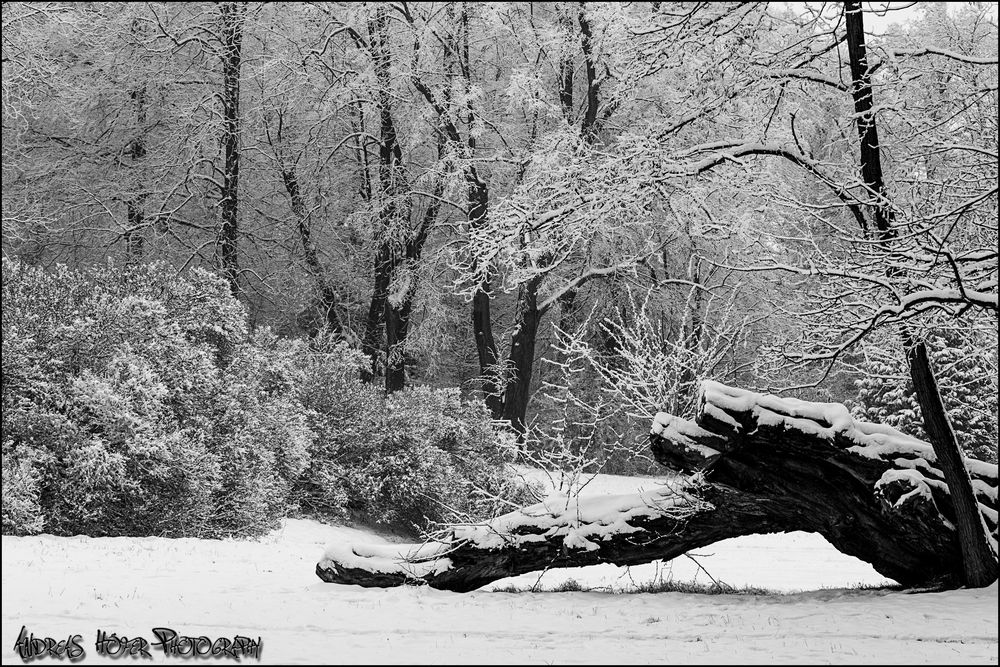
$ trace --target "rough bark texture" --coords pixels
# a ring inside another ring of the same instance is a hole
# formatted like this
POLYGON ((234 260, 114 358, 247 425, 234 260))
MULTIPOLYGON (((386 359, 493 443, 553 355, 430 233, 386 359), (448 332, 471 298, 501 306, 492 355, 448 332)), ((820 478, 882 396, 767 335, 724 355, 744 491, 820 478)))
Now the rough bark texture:
POLYGON ((876 121, 873 111, 874 99, 867 59, 861 2, 846 2, 845 7, 847 41, 853 85, 852 89, 859 137, 862 178, 875 200, 873 207, 877 229, 882 237, 895 239, 895 231, 892 226, 891 209, 880 202, 884 197, 884 186, 880 156, 880 147, 876 121))
MULTIPOLYGON (((445 182, 443 176, 437 175, 434 179, 433 193, 415 230, 405 242, 405 260, 410 270, 407 285, 396 305, 387 300, 385 313, 386 327, 386 367, 385 386, 388 393, 402 390, 406 383, 406 343, 414 298, 417 290, 416 272, 426 240, 439 215, 445 182)), ((445 48, 443 56, 446 84, 443 94, 446 105, 450 104, 455 62, 453 44, 451 48, 445 48)), ((445 130, 439 126, 437 132, 437 156, 439 164, 444 161, 446 153, 445 130)), ((393 268, 393 272, 398 272, 399 266, 398 262, 393 268)))
MULTIPOLYGON (((425 545, 386 545, 382 547, 336 547, 317 566, 317 575, 326 582, 379 586, 421 583, 448 590, 469 591, 498 579, 548 568, 610 563, 625 565, 672 558, 723 539, 748 534, 800 530, 820 533, 837 549, 871 563, 877 571, 905 585, 955 586, 963 583, 960 546, 954 529, 955 509, 930 446, 880 426, 851 421, 844 406, 787 401, 706 383, 695 424, 669 415, 658 415, 650 445, 657 460, 670 468, 703 473, 641 494, 554 499, 498 518, 479 526, 453 526, 425 545)), ((980 462, 967 461, 984 521, 996 540, 997 467, 980 462)))
MULTIPOLYGON (((568 48, 559 62, 559 94, 560 106, 567 121, 572 124, 574 113, 574 60, 572 52, 568 48)), ((571 40, 575 36, 573 26, 571 14, 564 3, 558 8, 559 14, 559 27, 565 33, 564 39, 571 40)))
POLYGON ((581 134, 588 142, 592 142, 597 131, 599 98, 599 92, 601 81, 597 76, 596 59, 594 52, 593 35, 587 14, 586 2, 579 2, 578 20, 582 37, 581 44, 584 55, 587 88, 586 93, 587 104, 581 124, 581 134))
MULTIPOLYGON (((469 131, 464 142, 457 123, 458 110, 454 109, 446 89, 439 98, 417 73, 412 73, 411 82, 434 110, 441 130, 451 148, 469 162, 462 167, 468 207, 468 226, 473 230, 486 224, 489 206, 489 186, 471 162, 476 150, 475 136, 471 129, 475 118, 470 95, 466 108, 469 131)), ((471 319, 482 382, 482 389, 487 407, 494 419, 501 419, 503 414, 503 397, 496 381, 495 366, 500 358, 492 328, 491 309, 491 267, 487 266, 472 298, 471 319)), ((462 75, 466 93, 471 89, 468 40, 468 9, 465 3, 458 3, 459 14, 455 16, 455 4, 447 4, 445 10, 456 27, 457 37, 451 49, 450 59, 458 49, 462 54, 461 62, 456 63, 462 75)), ((477 274, 479 267, 473 258, 472 272, 477 274)), ((412 24, 412 18, 404 11, 404 15, 412 24)), ((445 59, 446 69, 451 61, 445 59)))
MULTIPOLYGON (((130 184, 133 192, 126 202, 128 226, 124 234, 126 249, 126 262, 136 263, 141 261, 145 253, 144 229, 146 225, 144 210, 145 206, 147 184, 140 168, 141 163, 147 152, 146 139, 147 109, 148 105, 146 83, 140 83, 129 90, 129 96, 134 106, 136 127, 135 135, 127 151, 131 161, 130 184)), ((137 43, 144 43, 147 38, 143 23, 136 19, 132 23, 130 29, 132 39, 137 43)))
POLYGON ((517 433, 523 436, 526 428, 525 424, 527 405, 530 398, 530 388, 533 368, 538 327, 543 313, 538 308, 538 288, 543 278, 539 275, 528 280, 519 289, 515 315, 514 330, 511 336, 511 346, 509 355, 510 365, 513 377, 505 388, 503 406, 503 418, 508 421, 517 433))
MULTIPOLYGON (((526 525, 516 529, 516 537, 541 539, 515 542, 499 548, 484 549, 455 535, 445 536, 444 540, 457 540, 447 556, 453 566, 439 573, 415 577, 404 572, 377 572, 326 562, 317 565, 317 575, 326 582, 355 584, 370 587, 385 587, 416 583, 426 583, 435 588, 460 592, 468 592, 502 578, 553 567, 575 567, 608 563, 624 566, 646 563, 658 559, 670 559, 702 546, 735 536, 785 530, 782 523, 774 522, 768 499, 753 498, 721 485, 705 487, 705 498, 712 498, 723 510, 691 500, 690 513, 680 518, 667 514, 637 517, 629 523, 637 532, 617 534, 601 542, 599 550, 567 549, 561 535, 555 538, 548 537, 549 530, 526 525)), ((418 567, 434 561, 418 559, 413 562, 418 567)))
POLYGON ((988 541, 988 529, 981 516, 970 476, 964 465, 954 432, 949 422, 924 343, 918 343, 906 349, 906 354, 921 410, 925 430, 932 444, 950 492, 964 565, 964 583, 971 587, 985 587, 998 579, 998 565, 995 553, 988 541))

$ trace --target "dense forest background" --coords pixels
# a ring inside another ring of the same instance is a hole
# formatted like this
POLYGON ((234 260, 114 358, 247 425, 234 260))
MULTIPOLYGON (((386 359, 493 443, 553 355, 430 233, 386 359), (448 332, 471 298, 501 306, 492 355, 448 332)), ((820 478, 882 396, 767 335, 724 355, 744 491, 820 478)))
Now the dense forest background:
POLYGON ((3 436, 4 532, 219 534, 260 530, 290 508, 402 525, 496 512, 532 492, 502 467, 516 461, 611 472, 644 472, 650 419, 659 410, 690 416, 701 379, 849 405, 856 416, 926 438, 901 339, 925 343, 953 427, 966 453, 997 461, 997 4, 921 2, 915 19, 867 37, 867 70, 852 73, 844 6, 832 3, 200 3, 3 3, 3 436), (876 124, 882 167, 876 187, 863 156, 876 124))

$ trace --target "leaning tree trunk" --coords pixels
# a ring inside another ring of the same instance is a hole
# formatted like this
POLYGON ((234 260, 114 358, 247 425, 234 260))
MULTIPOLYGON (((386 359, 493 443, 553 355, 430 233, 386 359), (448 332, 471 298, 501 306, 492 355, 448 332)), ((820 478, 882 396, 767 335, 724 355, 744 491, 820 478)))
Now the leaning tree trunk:
MULTIPOLYGON (((976 502, 970 480, 961 463, 961 450, 940 396, 924 343, 915 340, 909 328, 904 328, 902 341, 924 424, 954 501, 957 527, 966 584, 975 587, 987 586, 997 579, 998 574, 995 543, 991 549, 976 510, 976 502)), ((846 34, 852 78, 852 89, 859 137, 862 179, 874 198, 873 208, 878 241, 888 256, 898 237, 893 218, 893 210, 887 199, 880 156, 881 152, 874 109, 874 94, 867 60, 862 8, 859 1, 845 2, 846 34)), ((890 261, 886 274, 891 278, 896 270, 890 261)))
MULTIPOLYGON (((366 546, 333 545, 315 568, 323 581, 374 586, 426 583, 436 588, 467 592, 498 579, 547 568, 613 563, 622 566, 670 558, 736 535, 800 530, 821 533, 836 549, 871 563, 878 572, 905 585, 957 586, 964 581, 953 504, 932 446, 884 426, 854 421, 844 405, 811 403, 757 394, 706 381, 702 386, 695 424, 664 413, 657 415, 650 441, 656 460, 673 469, 702 472, 646 492, 613 496, 571 497, 555 495, 541 503, 477 525, 451 525, 423 544, 366 546)), ((995 548, 997 524, 997 466, 965 458, 981 512, 995 548)))
POLYGON ((956 436, 948 418, 924 343, 913 344, 908 340, 906 355, 922 415, 924 428, 933 447, 954 505, 955 522, 961 547, 964 571, 964 584, 973 587, 985 587, 998 579, 997 547, 996 541, 990 544, 988 530, 978 509, 973 483, 963 463, 956 436))

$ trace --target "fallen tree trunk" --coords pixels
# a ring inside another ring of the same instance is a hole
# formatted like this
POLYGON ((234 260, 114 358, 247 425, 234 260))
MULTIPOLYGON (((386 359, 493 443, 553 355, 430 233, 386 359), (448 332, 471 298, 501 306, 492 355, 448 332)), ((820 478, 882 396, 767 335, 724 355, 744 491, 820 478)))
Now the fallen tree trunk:
MULTIPOLYGON (((315 570, 323 581, 383 587, 418 582, 446 590, 469 591, 501 578, 549 568, 601 564, 629 565, 670 558, 733 536, 801 530, 820 533, 837 549, 871 563, 878 572, 905 585, 957 586, 962 584, 961 553, 953 522, 954 510, 931 446, 883 426, 853 421, 843 405, 811 403, 752 393, 706 381, 702 387, 695 424, 663 413, 655 419, 650 445, 657 460, 671 469, 699 473, 646 492, 616 496, 550 497, 546 501, 478 525, 453 525, 421 545, 332 546, 315 570)), ((981 511, 996 553, 997 511, 997 466, 966 458, 981 511)))

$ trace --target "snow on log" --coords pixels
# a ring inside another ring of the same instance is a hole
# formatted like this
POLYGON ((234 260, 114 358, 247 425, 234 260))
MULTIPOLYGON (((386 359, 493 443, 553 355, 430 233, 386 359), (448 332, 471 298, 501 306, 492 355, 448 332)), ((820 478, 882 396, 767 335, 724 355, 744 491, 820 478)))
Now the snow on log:
MULTIPOLYGON (((670 468, 698 474, 643 493, 598 497, 555 495, 545 501, 477 525, 450 525, 422 545, 330 546, 315 571, 325 581, 382 587, 421 582, 447 590, 471 591, 497 579, 543 569, 608 563, 627 565, 671 558, 727 538, 749 534, 800 530, 820 533, 841 551, 871 563, 882 574, 906 585, 959 585, 962 577, 959 543, 952 524, 953 508, 931 446, 884 426, 854 421, 844 405, 815 403, 764 395, 705 381, 701 388, 698 411, 694 423, 661 412, 652 425, 651 446, 657 461, 670 468)), ((996 549, 997 519, 997 466, 966 459, 983 517, 996 549)))
MULTIPOLYGON (((959 575, 959 546, 952 522, 953 510, 948 490, 931 445, 884 425, 855 421, 842 403, 815 403, 760 394, 708 381, 702 383, 695 424, 661 413, 655 417, 650 443, 656 460, 671 467, 683 458, 685 470, 702 472, 708 480, 748 491, 766 489, 775 497, 782 494, 801 511, 809 511, 813 531, 821 533, 839 550, 867 561, 881 573, 903 583, 920 583, 919 578, 950 580, 959 575), (713 450, 702 457, 693 445, 713 450)), ((965 460, 994 552, 997 548, 997 466, 970 458, 965 460)))
POLYGON ((607 563, 631 565, 675 557, 689 551, 737 535, 786 531, 785 523, 773 521, 768 500, 756 498, 721 485, 705 485, 694 479, 640 493, 602 496, 578 496, 554 495, 540 503, 477 525, 453 525, 422 545, 331 546, 315 569, 323 581, 381 587, 423 582, 435 588, 467 592, 501 578, 554 567, 571 567, 607 563))

